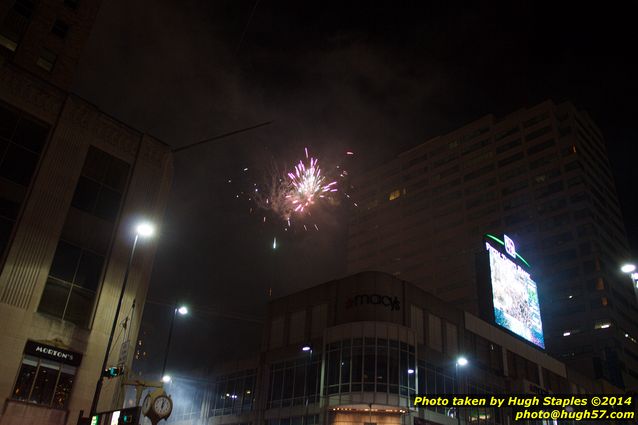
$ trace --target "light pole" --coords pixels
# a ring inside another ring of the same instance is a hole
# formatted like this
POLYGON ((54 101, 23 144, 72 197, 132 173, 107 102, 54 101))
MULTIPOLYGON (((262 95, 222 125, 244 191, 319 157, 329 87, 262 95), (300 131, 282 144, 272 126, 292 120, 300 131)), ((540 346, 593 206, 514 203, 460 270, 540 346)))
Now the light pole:
POLYGON ((102 387, 103 379, 102 375, 107 366, 108 359, 118 321, 118 318, 132 265, 137 244, 139 238, 150 238, 155 232, 155 228, 150 222, 142 222, 137 225, 134 239, 126 268, 120 293, 108 341, 106 348, 102 365, 93 398, 90 411, 90 417, 93 417, 96 413, 98 403, 102 387))
MULTIPOLYGON (((405 418, 405 422, 409 424, 410 410, 410 396, 411 396, 410 392, 410 388, 412 388, 411 384, 411 380, 417 381, 416 380, 413 376, 415 373, 415 369, 411 368, 410 366, 407 370, 407 382, 406 380, 408 391, 407 390, 406 407, 406 414, 401 416, 403 417, 401 418, 405 418)), ((416 389, 416 383, 415 381, 414 387, 412 387, 416 389)), ((417 365, 413 366, 414 367, 417 365)))
POLYGON ((174 309, 171 321, 164 357, 161 375, 161 378, 164 383, 167 383, 171 381, 171 377, 169 375, 165 375, 166 368, 170 347, 170 346, 175 319, 178 313, 183 316, 188 314, 189 311, 187 307, 182 305, 182 306, 177 307, 177 305, 174 309))
POLYGON ((308 422, 309 402, 309 392, 311 383, 309 381, 310 368, 312 357, 313 350, 311 345, 306 344, 301 347, 301 351, 308 354, 306 365, 305 377, 304 381, 305 383, 305 413, 304 424, 308 422))
MULTIPOLYGON (((459 356, 461 357, 458 357, 455 363, 455 375, 459 392, 461 388, 459 376, 459 367, 465 367, 468 363, 468 359, 463 356, 459 356)), ((456 414, 457 418, 457 424, 459 425, 461 424, 460 413, 460 405, 459 407, 458 405, 456 414)))

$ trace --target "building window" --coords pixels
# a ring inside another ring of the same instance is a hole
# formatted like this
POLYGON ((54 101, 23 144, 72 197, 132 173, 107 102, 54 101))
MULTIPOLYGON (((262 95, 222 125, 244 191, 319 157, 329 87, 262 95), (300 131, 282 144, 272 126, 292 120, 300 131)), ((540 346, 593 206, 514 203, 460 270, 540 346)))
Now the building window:
POLYGON ((14 387, 12 395, 12 399, 48 406, 59 409, 67 409, 69 398, 72 389, 76 371, 75 367, 50 360, 28 355, 25 355, 22 362, 14 387))
POLYGON ((527 154, 531 156, 532 155, 540 152, 551 147, 555 146, 555 142, 554 139, 550 139, 546 141, 535 145, 527 149, 527 154))
POLYGON ((550 132, 551 130, 551 126, 547 126, 531 132, 526 135, 525 140, 528 142, 550 132))
POLYGON ((523 121, 523 126, 526 128, 530 127, 536 124, 549 118, 549 113, 545 112, 528 120, 524 122, 523 121))
POLYGON ((35 169, 41 152, 45 144, 48 131, 47 127, 10 109, 0 105, 0 176, 27 188, 35 169))
POLYGON ((10 52, 15 52, 30 22, 34 7, 34 2, 29 0, 17 0, 9 10, 0 26, 0 46, 9 51, 10 52))
POLYGON ((313 351, 300 358, 274 364, 271 367, 268 396, 267 403, 269 408, 276 407, 276 408, 314 404, 319 401, 319 381, 321 366, 321 353, 313 351))
POLYGON ((61 240, 58 244, 45 288, 39 306, 38 311, 56 316, 81 326, 87 326, 92 313, 93 306, 102 273, 105 257, 61 240))
POLYGON ((378 392, 402 395, 406 396, 416 394, 416 378, 415 347, 403 342, 379 338, 355 338, 327 344, 325 381, 327 395, 332 394, 354 392, 378 392))
POLYGON ((37 66, 48 72, 51 72, 55 64, 57 58, 57 54, 47 48, 43 48, 42 52, 36 62, 37 66))
POLYGON ((125 189, 129 171, 129 164, 91 146, 88 153, 72 202, 74 207, 110 222, 114 222, 118 214, 123 193, 125 189))
POLYGON ((8 31, 3 27, 0 33, 0 46, 14 53, 17 48, 18 42, 19 37, 15 34, 8 31))
POLYGON ((35 3, 33 0, 16 0, 14 4, 13 9, 18 13, 27 18, 31 18, 34 9, 35 3))
POLYGON ((519 131, 518 127, 512 127, 512 128, 505 130, 503 130, 495 134, 494 141, 499 141, 509 136, 518 132, 519 131))
POLYGON ((210 403, 210 415, 213 416, 236 414, 253 410, 255 398, 256 369, 248 369, 228 375, 220 376, 213 384, 213 396, 210 403))
POLYGON ((523 144, 523 141, 519 138, 520 139, 515 139, 502 145, 496 147, 496 153, 499 154, 507 151, 523 144))
POLYGON ((90 147, 81 172, 63 230, 53 258, 47 281, 40 303, 38 311, 55 316, 84 327, 89 326, 98 289, 100 284, 108 248, 113 235, 114 227, 113 223, 118 215, 121 201, 128 177, 129 168, 128 164, 94 147, 90 147))
POLYGON ((56 19, 52 28, 51 32, 61 38, 66 38, 69 29, 69 25, 67 24, 63 21, 59 19, 56 19))
POLYGON ((48 132, 48 128, 23 115, 16 111, 0 105, 0 256, 7 246, 14 224, 38 163, 40 154, 45 144, 48 132))

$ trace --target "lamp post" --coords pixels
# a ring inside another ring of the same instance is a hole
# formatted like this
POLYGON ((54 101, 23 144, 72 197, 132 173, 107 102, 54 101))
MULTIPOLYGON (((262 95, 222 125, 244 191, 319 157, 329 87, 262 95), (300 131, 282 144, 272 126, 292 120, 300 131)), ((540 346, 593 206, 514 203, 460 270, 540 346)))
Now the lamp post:
POLYGON ((414 378, 415 373, 415 369, 412 367, 416 367, 416 365, 407 369, 407 379, 406 381, 408 390, 407 394, 408 396, 406 399, 406 414, 401 417, 405 418, 405 422, 409 424, 410 410, 410 403, 411 399, 410 388, 416 388, 416 383, 415 381, 414 386, 411 386, 411 380, 417 381, 415 377, 414 378))
POLYGON ((109 337, 106 348, 102 365, 93 398, 90 411, 90 417, 93 417, 96 413, 97 407, 102 387, 103 379, 102 372, 106 369, 109 355, 113 341, 115 331, 117 327, 118 319, 130 272, 132 265, 137 244, 139 238, 150 238, 155 232, 155 228, 150 222, 142 222, 137 225, 134 239, 126 268, 120 293, 109 337))
MULTIPOLYGON (((459 392, 461 388, 459 376, 459 367, 465 367, 468 363, 468 359, 463 356, 459 356, 461 357, 458 357, 455 363, 455 375, 459 392)), ((457 424, 459 425, 461 424, 460 413, 460 406, 459 406, 456 413, 457 419, 457 424)))
POLYGON ((309 402, 309 393, 310 387, 309 376, 313 350, 311 345, 306 344, 301 347, 301 351, 308 354, 306 365, 305 377, 304 381, 305 385, 304 393, 305 391, 305 414, 304 423, 308 422, 309 402))
POLYGON ((165 374, 167 362, 169 354, 170 346, 175 319, 178 313, 183 316, 187 315, 189 311, 187 307, 182 305, 182 306, 177 307, 177 305, 174 309, 172 317, 166 346, 165 350, 163 363, 161 375, 161 378, 164 383, 167 383, 171 381, 171 377, 165 374))

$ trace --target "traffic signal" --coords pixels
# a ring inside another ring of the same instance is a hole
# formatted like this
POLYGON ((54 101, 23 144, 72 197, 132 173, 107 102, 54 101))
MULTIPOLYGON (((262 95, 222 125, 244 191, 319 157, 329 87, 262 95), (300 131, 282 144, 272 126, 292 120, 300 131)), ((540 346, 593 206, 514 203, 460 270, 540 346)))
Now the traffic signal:
POLYGON ((102 372, 102 377, 109 378, 113 378, 118 376, 124 373, 124 368, 122 367, 110 367, 106 369, 102 372))
POLYGON ((139 422, 139 417, 140 407, 132 407, 130 408, 120 410, 120 415, 118 419, 118 425, 137 425, 139 422))

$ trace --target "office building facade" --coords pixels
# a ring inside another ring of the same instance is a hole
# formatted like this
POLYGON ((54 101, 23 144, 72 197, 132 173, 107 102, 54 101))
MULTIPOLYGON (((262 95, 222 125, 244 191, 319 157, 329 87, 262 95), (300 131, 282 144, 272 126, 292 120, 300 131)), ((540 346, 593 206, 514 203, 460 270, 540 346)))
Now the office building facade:
POLYGON ((489 115, 447 134, 427 141, 355 180, 353 194, 359 206, 352 214, 348 243, 348 271, 381 270, 410 281, 465 310, 478 315, 481 296, 477 286, 476 255, 483 250, 483 234, 510 235, 531 266, 531 274, 538 284, 548 351, 593 376, 605 377, 620 385, 635 388, 638 381, 638 312, 635 289, 630 280, 617 271, 628 255, 628 245, 603 137, 588 115, 569 103, 557 104, 547 101, 500 118, 489 115))
MULTIPOLYGON (((143 218, 160 225, 172 177, 172 153, 167 145, 116 120, 81 98, 68 92, 79 56, 99 7, 98 1, 29 1, 19 0, 0 3, 0 314, 2 326, 0 333, 0 424, 76 424, 81 414, 88 416, 106 348, 135 233, 135 223, 143 218)), ((107 365, 130 367, 149 281, 156 240, 139 240, 107 365)), ((122 377, 105 382, 98 409, 107 410, 120 402, 122 377)))
POLYGON ((512 422, 506 409, 433 407, 416 409, 409 403, 413 395, 465 394, 560 393, 614 392, 619 390, 605 382, 585 379, 542 351, 469 313, 458 309, 412 284, 380 272, 364 272, 324 284, 275 300, 270 304, 261 353, 246 361, 224 366, 217 371, 210 384, 195 389, 192 382, 176 381, 174 414, 170 421, 177 425, 266 424, 271 425, 396 424, 456 424, 459 418, 461 423, 488 424, 508 424, 512 422), (460 357, 467 358, 467 366, 455 366, 460 357))

